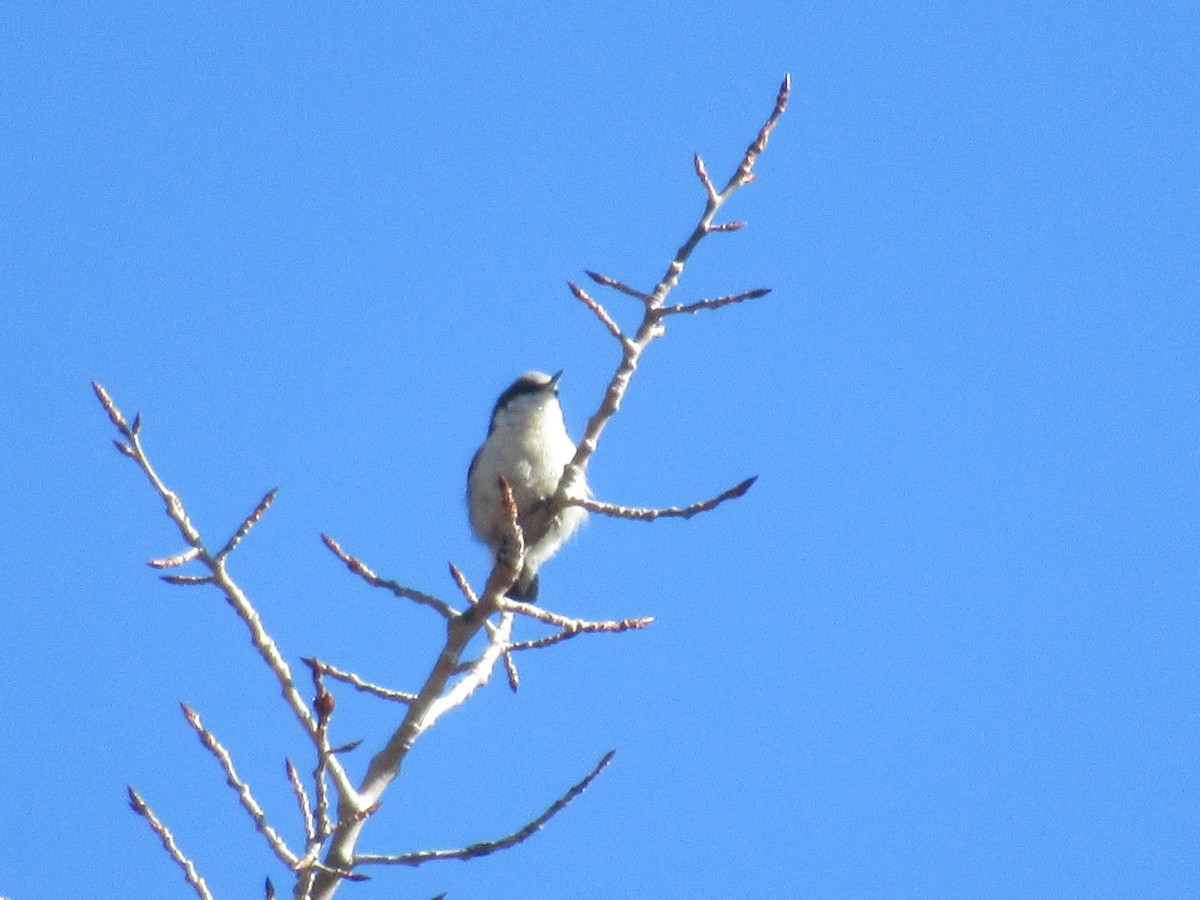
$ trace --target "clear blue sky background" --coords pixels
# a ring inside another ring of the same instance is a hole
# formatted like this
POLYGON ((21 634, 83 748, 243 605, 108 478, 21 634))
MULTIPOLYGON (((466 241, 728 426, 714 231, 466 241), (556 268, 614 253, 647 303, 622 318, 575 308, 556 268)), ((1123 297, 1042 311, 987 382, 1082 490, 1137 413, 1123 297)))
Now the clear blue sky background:
MULTIPOLYGON (((268 487, 281 487, 276 505, 231 564, 291 660, 313 653, 399 688, 414 688, 437 648, 439 621, 353 579, 317 541, 326 530, 386 575, 454 600, 447 559, 481 580, 487 563, 464 523, 463 476, 497 392, 523 369, 561 369, 568 426, 578 436, 616 362, 616 345, 563 285, 589 267, 649 288, 693 225, 703 203, 690 153, 726 178, 791 71, 795 95, 752 184, 727 209, 750 227, 703 243, 675 299, 772 286, 765 300, 673 323, 648 356, 589 473, 600 498, 649 505, 692 502, 758 473, 748 497, 693 522, 593 522, 543 573, 546 606, 586 617, 656 615, 647 633, 579 640, 525 659, 519 696, 496 681, 422 740, 361 845, 378 852, 457 846, 502 835, 532 817, 612 747, 618 756, 592 790, 523 847, 482 861, 383 871, 346 898, 875 897, 1193 897, 1199 895, 1200 557, 1198 15, 1190 4, 710 3, 571 5, 141 4, 20 4, 0 17, 0 394, 3 561, 0 894, 14 899, 189 897, 178 872, 124 802, 131 781, 169 823, 220 897, 259 897, 265 874, 288 883, 177 710, 187 700, 226 742, 275 821, 293 841, 299 833, 282 757, 312 760, 241 627, 214 591, 165 586, 143 562, 182 548, 144 479, 117 452, 87 380, 100 379, 128 412, 143 411, 145 445, 208 539, 218 545, 268 487)), ((335 737, 377 747, 397 722, 397 710, 341 690, 335 737)), ((632 300, 600 294, 628 326, 632 300)))

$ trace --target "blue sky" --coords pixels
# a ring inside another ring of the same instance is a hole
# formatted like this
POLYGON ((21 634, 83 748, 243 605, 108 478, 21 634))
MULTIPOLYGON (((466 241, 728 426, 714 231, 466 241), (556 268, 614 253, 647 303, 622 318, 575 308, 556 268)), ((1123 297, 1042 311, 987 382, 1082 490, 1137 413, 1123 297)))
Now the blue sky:
MULTIPOLYGON (((723 181, 769 110, 781 76, 793 73, 793 101, 750 185, 727 208, 749 227, 702 243, 674 299, 682 301, 769 285, 768 298, 672 323, 648 354, 588 473, 601 499, 647 505, 687 504, 757 473, 747 497, 691 522, 592 522, 543 572, 543 604, 567 615, 658 618, 647 632, 574 641, 523 659, 520 694, 494 682, 422 739, 360 847, 373 853, 459 845, 500 836, 531 818, 613 747, 617 758, 589 792, 522 847, 484 860, 378 873, 345 897, 1114 897, 1191 897, 1200 892, 1198 610, 1200 498, 1197 12, 1185 4, 695 4, 548 6, 291 5, 25 4, 0 19, 0 386, 5 571, 0 777, 9 812, 0 828, 0 896, 22 898, 189 897, 181 877, 125 802, 125 783, 136 784, 221 896, 259 896, 264 875, 287 882, 177 710, 183 699, 221 736, 284 834, 299 834, 282 760, 307 748, 235 619, 214 591, 165 586, 143 562, 182 549, 144 479, 118 454, 87 381, 102 381, 127 413, 142 410, 147 450, 208 540, 219 545, 268 487, 281 488, 275 507, 235 554, 232 567, 293 663, 311 653, 402 689, 415 687, 436 653, 440 622, 357 582, 317 541, 324 530, 385 575, 453 600, 448 559, 481 582, 487 559, 466 528, 463 476, 497 393, 523 369, 559 370, 569 429, 578 436, 617 361, 613 341, 564 287, 587 267, 650 288, 694 224, 704 201, 690 164, 696 150, 723 181)), ((340 690, 334 738, 377 746, 396 724, 396 710, 340 690)), ((637 312, 620 296, 598 294, 627 327, 637 312)))

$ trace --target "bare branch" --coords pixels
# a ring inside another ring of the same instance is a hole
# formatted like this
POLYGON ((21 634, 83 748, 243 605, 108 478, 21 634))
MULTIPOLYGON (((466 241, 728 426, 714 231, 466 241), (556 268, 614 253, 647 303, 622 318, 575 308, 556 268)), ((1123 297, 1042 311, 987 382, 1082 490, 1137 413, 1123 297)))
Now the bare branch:
POLYGON ((324 674, 334 679, 350 685, 358 690, 387 700, 404 703, 411 703, 416 700, 416 695, 391 689, 366 681, 353 672, 342 670, 328 663, 314 657, 301 658, 308 666, 317 668, 324 674))
POLYGON ((355 858, 355 863, 359 865, 377 864, 388 865, 418 866, 427 862, 450 859, 465 860, 485 856, 520 844, 542 828, 548 821, 560 812, 582 793, 611 761, 616 751, 609 751, 586 777, 574 785, 540 815, 516 831, 498 840, 476 843, 460 849, 423 851, 399 855, 380 855, 370 854, 360 855, 355 858))
POLYGON ((702 310, 718 309, 725 306, 763 297, 772 291, 768 288, 760 288, 733 295, 727 295, 711 299, 705 299, 689 304, 677 304, 662 307, 660 311, 661 316, 684 313, 693 314, 702 310))
POLYGON ((261 519, 274 500, 278 492, 278 488, 274 488, 267 492, 252 512, 242 522, 226 544, 217 554, 218 559, 228 556, 248 533, 253 526, 261 519))
POLYGON ((204 727, 198 714, 185 704, 180 704, 186 719, 199 736, 202 743, 217 759, 225 773, 227 784, 237 792, 240 803, 246 811, 277 857, 290 868, 295 868, 300 858, 289 849, 283 839, 267 822, 265 812, 254 797, 247 783, 237 774, 230 754, 209 730, 204 727))
MULTIPOLYGON (((144 800, 132 786, 127 786, 130 805, 134 812, 146 820, 150 827, 159 838, 164 849, 183 871, 186 882, 190 885, 201 900, 213 900, 213 896, 209 890, 203 877, 199 875, 193 863, 180 850, 170 830, 162 823, 144 800)), ((100 393, 102 389, 93 383, 100 393)))
MULTIPOLYGON (((206 548, 199 532, 190 521, 179 497, 166 486, 153 467, 142 445, 140 435, 128 426, 112 399, 102 386, 93 381, 93 389, 113 424, 129 442, 130 456, 142 471, 164 503, 166 512, 197 559, 210 571, 211 575, 203 578, 178 575, 164 576, 164 580, 177 584, 199 584, 209 581, 217 587, 246 627, 253 645, 278 682, 283 698, 311 740, 317 740, 317 724, 297 688, 288 665, 274 640, 267 631, 258 612, 240 587, 229 574, 226 567, 227 557, 211 555, 206 548)), ((330 772, 344 801, 352 806, 356 803, 356 793, 339 761, 331 760, 330 772)), ((140 429, 140 415, 136 420, 140 429)))
POLYGON ((374 573, 366 564, 344 551, 335 539, 326 534, 322 534, 321 539, 328 549, 352 571, 372 586, 385 588, 401 599, 408 599, 435 610, 445 618, 449 619, 457 615, 456 611, 442 600, 413 589, 405 587, 392 580, 382 578, 374 573))
POLYGON ((728 500, 739 498, 744 495, 757 479, 756 475, 710 499, 696 503, 686 507, 648 508, 627 507, 586 498, 574 499, 570 502, 593 512, 612 517, 643 521, 652 521, 659 518, 667 517, 688 519, 697 514, 711 510, 728 500))
POLYGON ((731 221, 723 223, 713 224, 708 227, 709 232, 731 232, 739 230, 746 226, 748 222, 742 221, 731 221))
MULTIPOLYGON (((715 215, 736 189, 750 182, 755 161, 765 148, 768 138, 786 107, 790 91, 790 76, 784 78, 772 112, 747 150, 736 171, 722 191, 716 193, 702 161, 697 154, 694 163, 706 195, 705 208, 691 234, 679 248, 664 275, 650 295, 629 291, 625 292, 644 298, 645 312, 641 323, 633 337, 623 342, 622 358, 610 381, 600 405, 588 422, 573 459, 565 468, 553 501, 561 508, 570 502, 569 489, 584 472, 606 425, 619 410, 633 373, 637 367, 641 356, 651 342, 665 333, 662 318, 667 298, 676 286, 687 262, 699 241, 715 230, 731 230, 734 225, 713 225, 715 215)), ((621 289, 611 278, 593 276, 594 280, 621 289)))
POLYGON ((619 342, 623 343, 627 340, 616 323, 600 303, 593 298, 577 284, 569 280, 567 284, 574 295, 588 307, 608 330, 619 342))
POLYGON ((446 712, 459 706, 467 700, 476 689, 486 684, 497 661, 502 656, 511 634, 512 622, 512 615, 507 613, 502 615, 491 636, 490 642, 474 665, 448 690, 430 703, 420 721, 417 731, 418 735, 429 728, 446 712))
POLYGON ((589 270, 584 271, 591 279, 597 283, 614 289, 621 293, 638 299, 644 303, 648 302, 651 298, 649 294, 637 290, 618 280, 602 274, 589 270))

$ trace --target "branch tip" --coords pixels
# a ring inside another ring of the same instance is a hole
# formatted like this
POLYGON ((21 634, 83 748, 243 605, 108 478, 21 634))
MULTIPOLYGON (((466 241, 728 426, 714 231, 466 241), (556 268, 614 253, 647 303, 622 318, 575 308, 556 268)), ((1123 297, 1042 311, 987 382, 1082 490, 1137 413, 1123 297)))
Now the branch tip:
POLYGON ((709 176, 702 159, 698 153, 694 153, 693 157, 694 167, 696 173, 704 188, 710 204, 716 204, 718 201, 718 193, 709 176))
POLYGON ((129 428, 123 416, 106 389, 94 379, 91 383, 93 390, 102 406, 105 410, 114 426, 124 435, 131 436, 129 428))

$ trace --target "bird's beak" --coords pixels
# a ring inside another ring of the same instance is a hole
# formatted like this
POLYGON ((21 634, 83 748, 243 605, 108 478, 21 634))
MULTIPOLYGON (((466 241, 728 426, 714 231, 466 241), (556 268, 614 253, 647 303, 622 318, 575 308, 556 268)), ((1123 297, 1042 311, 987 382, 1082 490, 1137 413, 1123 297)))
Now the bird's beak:
POLYGON ((548 387, 553 390, 557 390, 557 384, 564 370, 560 370, 552 375, 548 384, 548 387))

